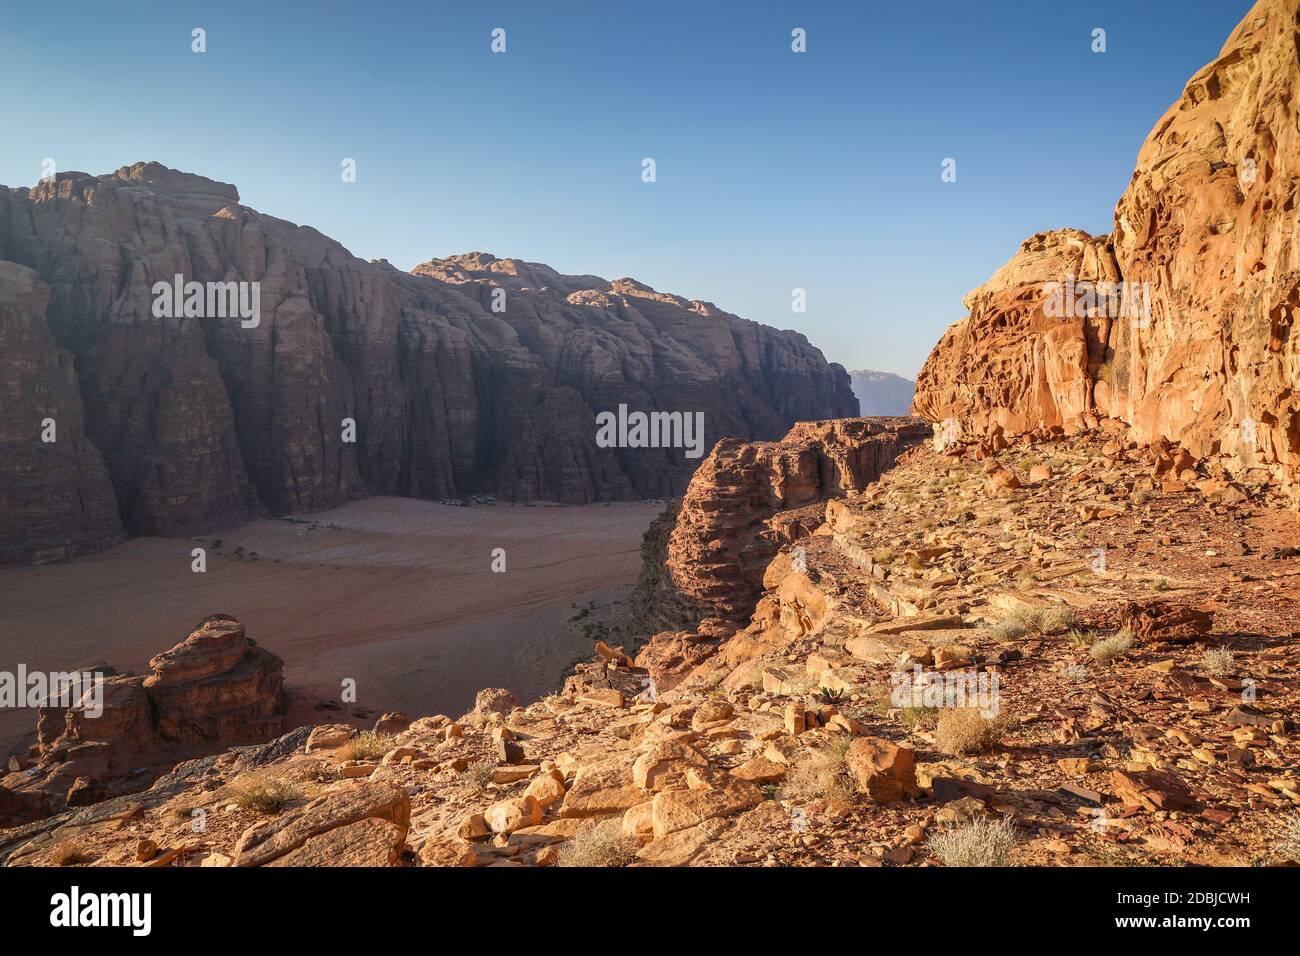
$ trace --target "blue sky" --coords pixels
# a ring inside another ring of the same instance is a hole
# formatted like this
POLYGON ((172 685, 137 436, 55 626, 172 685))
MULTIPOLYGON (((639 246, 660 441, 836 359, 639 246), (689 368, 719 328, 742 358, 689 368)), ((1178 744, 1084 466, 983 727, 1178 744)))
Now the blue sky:
POLYGON ((386 258, 403 269, 435 256, 478 250, 548 263, 563 272, 628 276, 778 327, 801 330, 834 361, 913 376, 946 326, 963 314, 960 296, 986 279, 1033 232, 1067 225, 1104 233, 1144 138, 1195 70, 1210 60, 1251 5, 1247 0, 942 2, 938 3, 571 0, 505 2, 125 2, 7 4, 0 29, 0 80, 7 91, 0 113, 0 184, 32 185, 46 156, 63 169, 102 173, 150 159, 237 185, 247 206, 316 227, 364 258, 386 258), (506 29, 506 54, 489 51, 492 28, 506 29), (791 53, 790 32, 806 28, 808 52, 791 53), (207 53, 191 53, 192 28, 207 30, 207 53), (940 162, 957 159, 957 182, 941 183, 940 162), (357 183, 341 182, 344 157, 357 159, 357 183), (791 312, 791 289, 806 289, 807 312, 791 312), (642 158, 656 159, 657 182, 641 182, 642 158), (1093 28, 1106 29, 1107 52, 1090 51, 1093 28))

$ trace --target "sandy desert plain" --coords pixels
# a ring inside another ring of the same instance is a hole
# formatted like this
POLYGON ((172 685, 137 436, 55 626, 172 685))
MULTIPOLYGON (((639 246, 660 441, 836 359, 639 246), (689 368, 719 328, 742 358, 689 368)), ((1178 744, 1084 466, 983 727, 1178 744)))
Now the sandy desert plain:
MULTIPOLYGON (((228 612, 245 623, 250 638, 284 658, 290 725, 355 718, 359 725, 390 709, 416 714, 464 712, 482 687, 507 687, 524 703, 556 691, 568 666, 591 655, 594 627, 617 624, 620 606, 638 577, 640 537, 663 503, 639 502, 573 506, 490 504, 456 506, 411 499, 376 497, 312 515, 257 520, 226 532, 194 538, 135 538, 97 555, 51 566, 0 570, 0 662, 26 661, 30 671, 69 670, 106 662, 119 671, 145 672, 149 657, 181 640, 207 613, 228 612), (340 703, 343 679, 356 680, 356 705, 340 703), (207 571, 191 571, 193 547, 207 551, 207 571), (493 549, 505 549, 505 572, 493 572, 493 549), (342 709, 322 711, 327 700, 342 709)), ((33 711, 22 708, 0 712, 0 751, 8 752, 36 729, 33 711)))

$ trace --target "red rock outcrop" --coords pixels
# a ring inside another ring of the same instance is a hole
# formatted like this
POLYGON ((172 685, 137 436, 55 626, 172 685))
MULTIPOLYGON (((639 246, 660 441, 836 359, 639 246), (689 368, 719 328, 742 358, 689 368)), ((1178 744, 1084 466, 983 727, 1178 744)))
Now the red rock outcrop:
POLYGON ((935 422, 954 420, 964 435, 981 436, 997 425, 1010 435, 1046 427, 1081 428, 1094 411, 1093 381, 1104 360, 1110 320, 1107 316, 1063 315, 1052 306, 1049 283, 1064 283, 1067 275, 1089 282, 1117 282, 1119 273, 1106 238, 1095 238, 1080 230, 1069 229, 1035 235, 1021 244, 1019 252, 984 284, 964 297, 969 316, 949 327, 918 375, 914 405, 915 412, 935 422))
POLYGON ((964 434, 978 436, 997 423, 1011 435, 1057 424, 1067 428, 1109 417, 1129 423, 1134 441, 1175 441, 1200 460, 1218 458, 1228 467, 1294 486, 1300 476, 1300 353, 1291 332, 1300 304, 1300 131, 1297 127, 1300 80, 1300 6, 1294 0, 1259 0, 1228 40, 1218 58, 1192 77, 1178 102, 1160 120, 1140 151, 1133 180, 1118 203, 1112 235, 1092 238, 1074 229, 1041 234, 1024 243, 1019 254, 966 301, 970 315, 949 329, 918 376, 915 411, 936 423, 952 418, 964 434), (1046 282, 1065 283, 1068 278, 1124 284, 1131 307, 1120 314, 1087 314, 1087 303, 1070 318, 1045 315, 1046 282))
POLYGON ((37 740, 28 754, 14 761, 35 771, 13 772, 0 779, 0 786, 29 801, 35 800, 54 810, 79 802, 78 796, 92 791, 97 799, 145 786, 150 779, 140 768, 168 768, 180 760, 233 742, 265 740, 283 731, 282 660, 247 637, 241 622, 219 613, 204 619, 185 640, 152 659, 150 676, 105 674, 99 701, 89 689, 78 704, 69 708, 49 706, 38 709, 37 740))
POLYGON ((780 331, 626 280, 560 275, 547 267, 479 253, 426 263, 408 275, 383 261, 363 262, 320 233, 242 207, 235 187, 142 162, 102 177, 67 171, 30 189, 0 187, 0 258, 33 268, 40 279, 0 280, 0 302, 21 300, 6 314, 2 385, 17 401, 1 435, 0 495, 22 505, 24 536, 0 525, 0 556, 24 561, 101 547, 123 528, 134 534, 181 535, 228 526, 256 515, 324 509, 368 493, 440 498, 478 493, 573 503, 681 494, 697 462, 678 448, 598 448, 595 415, 625 403, 631 410, 703 412, 706 446, 722 435, 775 439, 799 419, 856 414, 847 374, 796 333, 780 331), (260 317, 254 326, 235 318, 154 316, 154 283, 260 282, 260 317), (37 466, 80 490, 85 512, 72 512, 68 493, 54 496, 44 512, 26 499, 37 466), (39 444, 39 422, 57 416, 67 444, 52 455, 39 444), (85 415, 84 468, 64 468, 85 415), (114 498, 106 498, 95 448, 106 463, 114 498), (34 388, 58 372, 59 390, 34 388), (26 294, 3 290, 17 282, 36 286, 26 294), (355 441, 345 440, 344 419, 355 421, 355 441))
POLYGON ((748 619, 763 588, 764 572, 781 547, 810 534, 822 523, 824 501, 861 491, 892 465, 899 454, 926 438, 930 429, 915 419, 849 419, 799 423, 779 442, 720 441, 695 474, 680 504, 674 503, 647 535, 642 576, 634 602, 635 624, 643 633, 661 628, 636 659, 660 678, 697 664, 748 619), (672 531, 663 534, 670 519, 672 531))

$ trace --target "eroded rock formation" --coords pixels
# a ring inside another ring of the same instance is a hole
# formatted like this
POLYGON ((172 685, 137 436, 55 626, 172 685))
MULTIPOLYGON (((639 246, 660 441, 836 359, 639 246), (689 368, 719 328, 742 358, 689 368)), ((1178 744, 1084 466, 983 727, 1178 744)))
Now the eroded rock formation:
POLYGON ((151 674, 139 676, 104 673, 101 693, 82 685, 82 698, 71 707, 47 706, 38 709, 37 740, 28 753, 11 759, 9 775, 0 779, 7 800, 23 799, 49 810, 96 802, 109 795, 139 788, 149 781, 148 769, 172 766, 180 758, 234 742, 263 741, 283 731, 282 660, 247 637, 242 624, 228 615, 218 614, 205 618, 185 640, 150 660, 151 674))
POLYGON ((1293 486, 1300 478, 1300 354, 1292 330, 1300 303, 1300 128, 1300 10, 1294 0, 1260 0, 1228 39, 1219 57, 1192 77, 1178 102, 1160 119, 1139 153, 1134 177, 1116 207, 1114 231, 1100 238, 1069 229, 1032 237, 1006 266, 965 300, 971 315, 949 329, 918 376, 915 410, 934 422, 952 418, 966 434, 980 435, 994 422, 1012 434, 1052 425, 1072 426, 1111 416, 1131 425, 1134 441, 1166 439, 1184 446, 1197 460, 1218 457, 1236 473, 1253 471, 1293 486), (1044 313, 1045 283, 1065 281, 1067 272, 1080 279, 1121 282, 1142 297, 1144 307, 1129 314, 1048 318, 1044 313))
POLYGON ((672 504, 648 534, 643 549, 643 570, 634 601, 635 624, 642 633, 657 632, 637 658, 663 683, 671 683, 671 675, 698 663, 751 615, 764 586, 764 572, 781 547, 812 533, 821 523, 824 501, 860 491, 891 466, 901 452, 923 440, 930 432, 923 422, 909 419, 847 419, 799 423, 779 442, 720 441, 695 474, 681 502, 672 504))
POLYGON ((9 265, 0 280, 6 404, 0 494, 8 504, 0 531, 0 558, 36 560, 100 548, 122 533, 180 535, 231 525, 259 514, 319 510, 368 493, 441 498, 478 493, 570 503, 679 495, 697 462, 677 448, 600 448, 595 443, 595 415, 625 402, 632 410, 703 412, 706 445, 723 435, 775 439, 798 420, 856 413, 846 373, 796 333, 773 330, 702 303, 656 292, 632 280, 560 275, 547 267, 478 253, 425 263, 408 275, 382 261, 364 262, 321 233, 243 207, 235 187, 142 162, 102 177, 67 171, 30 189, 0 187, 0 258, 35 270, 35 277, 9 265), (258 319, 155 315, 154 283, 260 282, 258 319), (42 511, 30 488, 53 475, 61 485, 42 511), (56 418, 62 444, 52 450, 40 442, 40 422, 56 418), (345 418, 355 421, 355 441, 345 441, 345 418))

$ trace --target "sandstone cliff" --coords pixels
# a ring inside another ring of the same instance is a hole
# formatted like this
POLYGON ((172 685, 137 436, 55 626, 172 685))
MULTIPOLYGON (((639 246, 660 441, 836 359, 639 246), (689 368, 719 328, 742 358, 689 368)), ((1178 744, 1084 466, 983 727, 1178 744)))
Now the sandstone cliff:
POLYGON ((798 420, 856 413, 847 375, 796 333, 777 331, 700 303, 656 292, 632 280, 560 275, 546 266, 476 254, 429 262, 407 275, 382 261, 364 262, 318 232, 243 207, 235 187, 143 162, 100 177, 68 171, 31 189, 0 187, 0 258, 35 270, 35 277, 8 266, 0 282, 6 348, 2 368, 7 397, 0 495, 22 507, 5 513, 0 550, 5 560, 36 560, 100 548, 121 533, 179 535, 227 526, 256 515, 325 509, 366 493, 439 498, 479 493, 571 503, 680 495, 696 463, 677 448, 600 448, 595 443, 595 415, 625 402, 632 410, 703 412, 706 446, 719 437, 776 438, 798 420), (231 317, 155 317, 153 287, 178 275, 195 282, 260 282, 260 317, 255 325, 231 317), (58 419, 60 445, 41 445, 38 429, 43 418, 58 419), (42 510, 29 489, 50 479, 62 487, 42 510), (346 441, 344 419, 355 420, 355 441, 346 441))
POLYGON ((915 411, 936 422, 952 418, 967 435, 980 435, 995 423, 1012 435, 1045 426, 1084 427, 1109 416, 1130 424, 1134 441, 1171 440, 1199 459, 1218 458, 1237 474, 1252 472, 1294 486, 1300 477, 1300 352, 1291 331, 1300 303, 1300 130, 1300 6, 1293 0, 1260 0, 1229 38, 1218 58, 1197 73, 1142 146, 1132 181, 1116 207, 1114 232, 1099 238, 1071 229, 1034 236, 993 278, 966 298, 969 316, 949 329, 918 376, 915 411), (1051 315, 1049 283, 1064 283, 1068 275, 1085 281, 1123 283, 1135 307, 1120 315, 1085 302, 1069 316, 1051 315))

